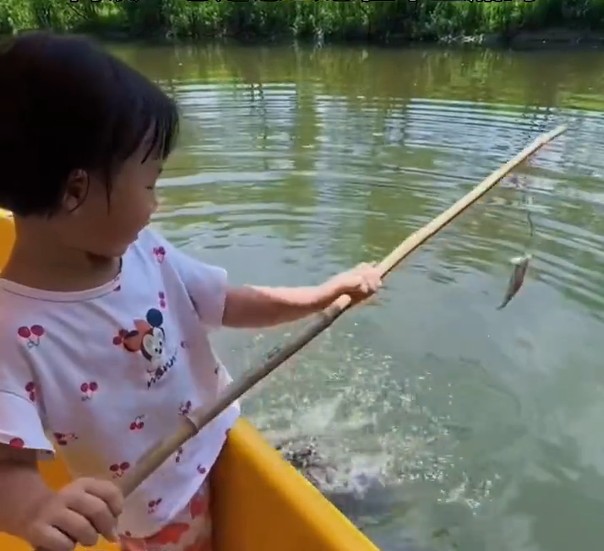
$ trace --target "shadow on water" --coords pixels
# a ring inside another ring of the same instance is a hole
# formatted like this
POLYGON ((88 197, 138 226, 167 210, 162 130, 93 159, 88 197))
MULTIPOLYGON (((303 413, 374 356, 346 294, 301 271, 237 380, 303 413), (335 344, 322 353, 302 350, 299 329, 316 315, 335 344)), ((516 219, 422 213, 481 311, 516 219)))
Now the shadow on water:
MULTIPOLYGON (((177 99, 184 119, 180 146, 165 168, 161 183, 162 205, 155 221, 170 239, 201 259, 226 266, 234 283, 303 284, 317 282, 362 260, 378 259, 460 197, 539 134, 563 122, 570 130, 514 172, 530 188, 536 235, 533 261, 522 290, 504 310, 497 312, 510 274, 509 258, 524 253, 528 234, 524 198, 509 179, 404 262, 389 278, 378 300, 345 316, 245 398, 244 410, 272 441, 312 440, 326 461, 335 466, 326 492, 384 551, 568 551, 571 543, 581 542, 581 549, 599 549, 604 467, 601 432, 604 377, 601 367, 604 272, 604 238, 603 53, 453 51, 433 49, 324 48, 118 47, 115 52, 162 84, 177 99)), ((216 335, 216 345, 236 377, 296 326, 264 331, 227 331, 216 335)))

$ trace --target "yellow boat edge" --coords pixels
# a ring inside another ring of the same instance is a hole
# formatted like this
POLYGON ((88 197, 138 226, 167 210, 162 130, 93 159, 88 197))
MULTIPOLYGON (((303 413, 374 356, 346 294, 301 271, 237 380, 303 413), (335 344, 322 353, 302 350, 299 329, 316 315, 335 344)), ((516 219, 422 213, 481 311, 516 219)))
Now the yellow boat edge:
MULTIPOLYGON (((378 551, 377 547, 290 465, 280 455, 262 436, 250 422, 242 417, 230 432, 226 444, 212 473, 213 497, 214 551, 378 551)), ((6 263, 14 241, 14 225, 11 213, 0 209, 0 267, 6 263)), ((57 489, 68 482, 70 477, 58 454, 55 460, 40 462, 40 469, 47 483, 57 489)), ((31 551, 27 543, 0 532, 0 551, 31 551)), ((94 547, 94 551, 118 551, 118 547, 103 541, 94 547)))

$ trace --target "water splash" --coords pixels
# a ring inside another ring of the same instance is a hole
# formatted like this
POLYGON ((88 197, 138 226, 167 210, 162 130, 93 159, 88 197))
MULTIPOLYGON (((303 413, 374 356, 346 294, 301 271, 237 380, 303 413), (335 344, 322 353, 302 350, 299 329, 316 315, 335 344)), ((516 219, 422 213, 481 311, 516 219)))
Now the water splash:
MULTIPOLYGON (((468 435, 469 428, 454 425, 446 415, 436 415, 421 401, 431 391, 432 377, 429 369, 414 379, 397 380, 396 373, 401 371, 392 357, 375 353, 372 349, 356 343, 352 333, 346 336, 346 344, 330 342, 333 334, 328 333, 318 346, 312 346, 296 364, 265 382, 249 404, 249 414, 268 440, 322 492, 343 507, 358 509, 360 500, 368 500, 377 518, 379 509, 395 501, 408 503, 409 499, 424 499, 429 492, 434 503, 444 500, 460 502, 469 508, 476 508, 486 493, 477 491, 477 484, 470 483, 454 453, 459 441, 468 435)), ((363 507, 365 517, 374 515, 363 507)))

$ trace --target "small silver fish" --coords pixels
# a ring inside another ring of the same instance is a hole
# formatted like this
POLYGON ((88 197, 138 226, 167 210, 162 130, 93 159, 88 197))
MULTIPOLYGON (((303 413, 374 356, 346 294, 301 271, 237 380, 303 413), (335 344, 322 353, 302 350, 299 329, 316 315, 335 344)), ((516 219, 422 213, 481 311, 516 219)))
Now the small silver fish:
POLYGON ((497 309, 500 310, 506 306, 520 289, 523 283, 532 255, 528 253, 522 256, 512 258, 511 261, 514 267, 503 302, 497 309))

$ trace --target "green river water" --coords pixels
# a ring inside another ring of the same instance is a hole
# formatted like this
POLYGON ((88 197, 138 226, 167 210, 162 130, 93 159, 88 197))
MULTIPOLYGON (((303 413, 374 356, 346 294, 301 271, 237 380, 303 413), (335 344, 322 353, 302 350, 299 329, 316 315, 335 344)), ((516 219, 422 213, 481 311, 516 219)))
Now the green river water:
MULTIPOLYGON (((450 51, 438 49, 204 47, 119 45, 112 50, 173 93, 183 111, 182 139, 161 180, 162 205, 154 223, 173 241, 201 259, 227 267, 233 283, 312 284, 363 260, 379 260, 405 237, 429 221, 541 133, 565 122, 570 129, 514 173, 531 193, 535 257, 522 290, 505 309, 498 311, 511 270, 510 258, 523 253, 529 235, 523 195, 509 178, 405 261, 389 278, 376 301, 350 312, 243 399, 244 412, 271 438, 314 437, 323 452, 343 470, 341 483, 363 488, 364 477, 384 483, 361 499, 344 500, 345 513, 383 550, 560 551, 601 549, 604 528, 604 344, 597 344, 604 332, 604 145, 604 53, 450 51)), ((217 335, 216 346, 235 377, 300 324, 264 331, 226 331, 217 335)))

